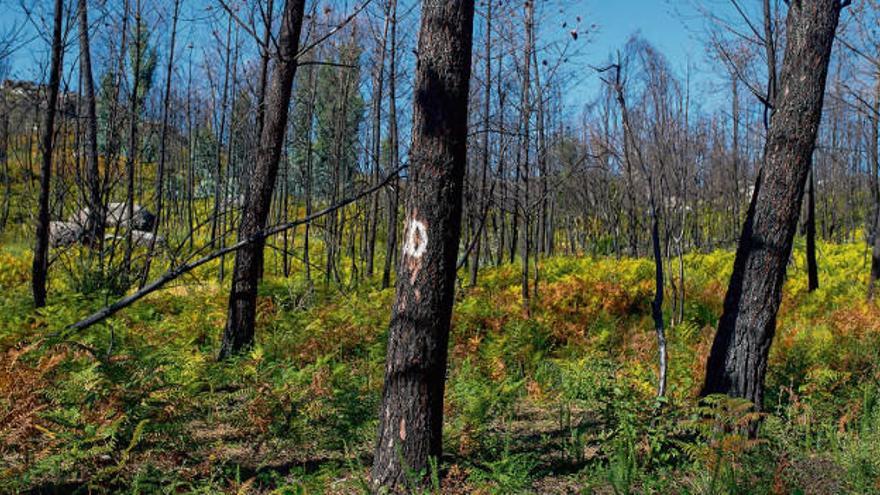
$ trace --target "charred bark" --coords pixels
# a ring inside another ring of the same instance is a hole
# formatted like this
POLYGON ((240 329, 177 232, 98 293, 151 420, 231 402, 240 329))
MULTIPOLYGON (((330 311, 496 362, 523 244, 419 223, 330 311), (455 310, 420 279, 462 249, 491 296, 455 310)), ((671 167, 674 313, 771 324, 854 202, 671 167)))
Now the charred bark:
POLYGON ((790 254, 820 121, 831 49, 843 3, 839 0, 804 0, 790 3, 787 21, 788 40, 780 77, 781 87, 769 132, 763 167, 758 176, 737 251, 721 319, 708 361, 703 394, 722 393, 751 400, 758 409, 762 408, 768 354, 773 338, 787 264, 790 254))
POLYGON ((877 149, 880 142, 880 71, 875 76, 875 90, 871 116, 870 141, 868 145, 871 168, 870 177, 870 184, 873 202, 873 214, 871 220, 872 258, 868 290, 868 299, 873 301, 877 281, 880 277, 880 234, 880 197, 880 187, 877 177, 880 172, 880 150, 877 149))
MULTIPOLYGON (((297 66, 296 61, 304 11, 305 0, 287 0, 284 7, 279 37, 276 67, 267 93, 265 118, 256 163, 248 185, 248 191, 241 218, 238 235, 239 240, 252 238, 265 227, 278 171, 281 150, 287 125, 292 85, 297 66)), ((265 242, 263 237, 236 252, 232 283, 229 299, 227 320, 220 352, 220 359, 237 353, 253 344, 256 312, 257 287, 265 242)))
POLYGON ((392 310, 379 429, 372 473, 373 490, 407 491, 407 473, 417 473, 425 482, 430 458, 438 461, 441 456, 444 385, 457 258, 461 229, 463 180, 466 169, 468 106, 474 2, 470 0, 426 0, 423 4, 416 73, 410 182, 404 224, 404 245, 398 268, 395 303, 392 310))
POLYGON ((806 242, 806 260, 808 276, 808 291, 811 292, 819 288, 819 282, 816 253, 816 238, 815 215, 815 196, 814 173, 811 169, 809 176, 807 199, 806 242))
POLYGON ((98 159, 97 126, 96 98, 91 63, 91 54, 88 29, 87 0, 78 0, 78 9, 80 56, 80 68, 86 107, 86 133, 85 140, 88 198, 89 213, 85 227, 85 241, 94 248, 101 256, 104 233, 104 217, 98 159))
POLYGON ((64 13, 62 0, 54 0, 54 14, 51 61, 46 112, 41 131, 40 141, 41 159, 36 239, 32 269, 32 288, 35 307, 42 307, 46 305, 49 238, 50 207, 49 203, 55 121, 63 58, 62 26, 64 13))

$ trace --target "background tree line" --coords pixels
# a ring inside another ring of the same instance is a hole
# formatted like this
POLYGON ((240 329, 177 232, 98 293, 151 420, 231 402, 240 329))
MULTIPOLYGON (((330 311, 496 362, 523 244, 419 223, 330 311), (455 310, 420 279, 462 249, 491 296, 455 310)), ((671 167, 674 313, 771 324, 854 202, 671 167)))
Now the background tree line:
MULTIPOLYGON (((880 102, 873 1, 816 0, 783 7, 770 0, 745 6, 733 0, 729 19, 698 7, 709 57, 722 69, 726 105, 710 110, 697 102, 707 94, 692 87, 690 68, 681 75, 656 48, 636 34, 603 64, 582 64, 593 24, 546 3, 466 2, 369 1, 350 7, 293 0, 250 3, 218 2, 181 11, 182 1, 55 2, 53 10, 28 9, 27 23, 53 25, 44 83, 4 81, 0 143, 4 190, 0 221, 6 235, 34 240, 33 289, 35 307, 44 306, 52 273, 67 272, 83 292, 121 301, 74 325, 81 330, 205 263, 216 263, 217 282, 230 284, 229 309, 220 358, 231 356, 254 345, 259 281, 267 271, 285 276, 303 270, 308 284, 342 292, 363 283, 396 284, 374 482, 400 487, 406 468, 424 469, 440 453, 443 386, 450 313, 457 285, 478 285, 480 266, 519 263, 522 310, 528 316, 540 293, 542 261, 556 254, 652 257, 655 265, 654 318, 660 352, 658 395, 665 394, 665 304, 672 305, 670 326, 681 323, 686 299, 685 253, 736 247, 737 260, 707 373, 705 393, 724 392, 763 404, 763 375, 796 229, 805 231, 812 289, 821 283, 821 256, 814 240, 863 241, 873 249, 869 297, 880 271, 878 127, 880 102), (601 90, 574 115, 565 96, 586 73, 601 80, 601 90), (838 33, 838 17, 846 6, 853 11, 838 33), (747 343, 744 356, 730 342, 747 343)), ((13 25, 0 49, 12 50, 23 33, 13 25)))

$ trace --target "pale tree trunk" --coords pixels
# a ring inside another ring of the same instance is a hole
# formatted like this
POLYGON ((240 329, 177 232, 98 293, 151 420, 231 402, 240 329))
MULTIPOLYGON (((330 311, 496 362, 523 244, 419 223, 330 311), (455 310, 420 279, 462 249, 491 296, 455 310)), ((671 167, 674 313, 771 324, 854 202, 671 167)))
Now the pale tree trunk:
POLYGON ((474 2, 470 0, 426 0, 423 4, 416 73, 410 170, 411 174, 405 215, 404 246, 398 269, 396 296, 391 319, 386 358, 385 379, 372 476, 373 490, 412 491, 407 479, 408 473, 419 473, 421 484, 428 480, 429 458, 439 463, 442 449, 443 403, 449 332, 454 295, 457 258, 461 229, 463 181, 466 169, 468 106, 474 2))

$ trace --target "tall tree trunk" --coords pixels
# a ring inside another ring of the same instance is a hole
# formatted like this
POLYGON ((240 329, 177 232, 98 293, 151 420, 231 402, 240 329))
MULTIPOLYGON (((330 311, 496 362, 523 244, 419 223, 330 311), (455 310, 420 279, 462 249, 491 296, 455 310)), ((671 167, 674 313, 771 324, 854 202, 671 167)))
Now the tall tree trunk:
MULTIPOLYGON (((623 132, 624 159, 627 169, 632 169, 632 158, 635 157, 647 181, 651 222, 651 231, 652 251, 655 267, 655 292, 652 304, 652 313, 658 344, 658 397, 664 397, 666 388, 667 364, 667 354, 665 330, 662 308, 664 297, 664 283, 663 264, 659 226, 659 209, 657 205, 654 168, 649 168, 646 162, 631 123, 623 85, 620 75, 622 68, 619 61, 615 68, 615 77, 613 85, 620 109, 623 132)), ((662 161, 658 166, 662 167, 662 161)))
POLYGON ((195 212, 194 202, 196 147, 194 118, 192 82, 192 49, 190 53, 188 68, 187 87, 187 100, 186 104, 187 114, 187 123, 189 154, 187 162, 186 186, 187 222, 187 230, 189 242, 189 248, 192 250, 194 246, 195 212))
POLYGON ((505 166, 505 142, 506 138, 505 133, 505 112, 506 94, 502 89, 502 65, 501 61, 504 57, 498 57, 499 61, 496 79, 498 84, 497 88, 499 129, 500 131, 498 138, 498 152, 497 179, 499 183, 499 194, 500 200, 497 214, 498 216, 499 232, 497 238, 497 248, 496 267, 504 263, 506 235, 507 184, 507 180, 505 166))
POLYGON ((536 103, 537 165, 540 176, 539 203, 540 207, 537 225, 535 270, 536 275, 535 284, 535 294, 537 291, 538 255, 548 255, 549 234, 548 230, 549 220, 549 203, 547 178, 548 174, 547 145, 546 132, 547 123, 545 104, 547 98, 544 94, 546 89, 542 85, 540 73, 540 65, 538 60, 537 51, 532 47, 532 62, 534 71, 535 91, 537 96, 536 103))
POLYGON ((768 73, 766 103, 764 106, 764 124, 766 129, 768 129, 776 108, 776 100, 778 91, 777 54, 777 38, 774 28, 775 17, 773 9, 771 5, 771 0, 763 0, 764 28, 764 47, 768 73))
MULTIPOLYGON (((490 119, 492 75, 492 1, 486 3, 485 54, 485 71, 483 113, 483 135, 481 159, 481 171, 479 197, 480 223, 481 231, 486 230, 484 224, 488 211, 489 199, 487 195, 487 178, 489 166, 490 142, 490 119)), ((474 246, 472 263, 470 267, 470 286, 476 286, 480 264, 482 241, 481 233, 477 232, 474 246)))
MULTIPOLYGON (((224 188, 224 179, 222 159, 223 141, 226 130, 227 102, 228 98, 232 47, 232 20, 231 15, 227 22, 226 42, 223 73, 224 77, 220 107, 219 106, 220 116, 219 128, 216 136, 215 159, 215 176, 213 209, 211 219, 212 225, 210 243, 211 247, 215 247, 219 239, 225 232, 221 231, 222 226, 220 222, 221 212, 227 206, 223 204, 224 188)), ((220 269, 220 279, 223 280, 224 258, 221 258, 220 269)))
POLYGON ((373 489, 406 490, 407 472, 427 474, 430 457, 439 462, 442 446, 443 403, 449 334, 461 227, 463 181, 466 168, 469 82, 474 4, 473 0, 425 0, 423 4, 414 95, 411 177, 405 218, 405 242, 400 262, 388 341, 383 398, 379 418, 380 423, 372 473, 373 489))
POLYGON ((154 253, 158 231, 162 219, 164 192, 167 139, 168 133, 171 96, 171 87, 176 37, 176 30, 179 12, 180 0, 175 0, 172 20, 171 37, 166 71, 165 90, 163 105, 159 150, 159 161, 156 174, 156 183, 155 188, 156 206, 155 219, 152 231, 153 236, 149 240, 145 264, 140 282, 140 289, 147 283, 151 264, 154 253))
MULTIPOLYGON (((138 125, 139 115, 138 102, 142 52, 143 47, 141 21, 141 1, 137 0, 135 14, 135 45, 132 78, 133 82, 130 97, 129 130, 128 147, 126 161, 126 177, 127 183, 126 204, 124 211, 128 212, 129 218, 133 220, 135 199, 135 167, 138 154, 138 125)), ((123 265, 124 280, 128 280, 130 274, 133 245, 131 221, 129 225, 125 226, 125 247, 123 265)))
MULTIPOLYGON (((307 133, 305 169, 304 179, 305 187, 305 202, 306 216, 312 215, 314 190, 313 179, 313 160, 314 156, 313 141, 314 114, 317 91, 316 82, 316 71, 311 67, 307 68, 308 100, 306 111, 307 113, 307 133)), ((311 222, 306 222, 304 229, 303 258, 306 279, 310 286, 312 282, 311 269, 310 244, 311 222)), ((311 23, 315 22, 313 16, 311 23)))
POLYGON ((11 203, 11 180, 8 159, 9 127, 9 115, 4 93, 0 98, 0 167, 2 167, 3 179, 3 202, 0 208, 0 234, 4 231, 8 221, 11 203))
MULTIPOLYGON (((256 163, 249 182, 238 233, 239 240, 248 239, 258 235, 264 229, 268 215, 287 124, 292 86, 297 66, 296 59, 304 12, 305 0, 286 0, 278 40, 277 62, 268 91, 266 101, 266 111, 256 163)), ((225 358, 237 353, 253 344, 256 307, 257 286, 265 238, 259 237, 256 241, 237 251, 229 300, 227 321, 220 352, 220 358, 225 358)))
POLYGON ((732 101, 732 183, 731 202, 733 222, 731 224, 731 241, 736 237, 736 230, 739 226, 740 218, 740 208, 742 193, 739 182, 740 170, 739 172, 740 150, 739 132, 740 124, 739 83, 739 76, 733 74, 732 79, 732 93, 731 97, 732 101))
POLYGON ((868 155, 871 161, 870 178, 871 195, 874 200, 871 232, 873 249, 868 291, 868 299, 873 300, 877 281, 880 277, 880 184, 877 177, 880 172, 880 150, 878 146, 880 142, 880 69, 875 74, 875 91, 873 105, 873 111, 870 117, 870 141, 868 145, 868 155))
POLYGON ((663 266, 659 230, 659 216, 656 205, 652 196, 651 203, 652 231, 651 231, 653 254, 655 265, 655 292, 652 304, 652 318, 654 322, 658 345, 658 383, 657 396, 661 397, 665 396, 667 377, 667 349, 663 316, 664 283, 663 266))
POLYGON ((820 121, 826 80, 832 45, 842 6, 841 0, 802 0, 790 4, 787 21, 788 38, 780 79, 782 85, 769 131, 763 167, 759 173, 739 244, 719 326, 707 364, 706 378, 702 394, 722 393, 751 400, 759 410, 763 407, 764 385, 768 356, 776 325, 776 316, 781 300, 783 283, 820 121))
POLYGON ((389 113, 390 169, 394 171, 395 177, 390 184, 388 192, 387 232, 386 243, 386 252, 383 270, 382 283, 382 289, 390 287, 390 272, 396 256, 398 240, 397 231, 399 200, 399 180, 396 176, 399 165, 399 150, 396 102, 396 80, 397 76, 396 67, 397 0, 389 0, 388 12, 391 22, 389 64, 389 113))
POLYGON ((86 115, 86 176, 88 191, 88 203, 89 213, 85 228, 84 238, 90 246, 97 250, 99 257, 102 257, 105 218, 101 190, 101 179, 99 173, 97 135, 97 120, 95 91, 91 63, 91 54, 89 38, 89 26, 87 13, 88 7, 88 0, 78 0, 78 9, 80 57, 80 71, 85 99, 86 115))
MULTIPOLYGON (((234 47, 230 61, 231 69, 231 76, 229 65, 224 71, 229 86, 227 91, 227 82, 224 82, 224 104, 221 111, 226 111, 226 104, 229 100, 227 93, 232 96, 232 101, 229 105, 228 125, 225 118, 218 141, 217 156, 218 170, 221 170, 221 162, 223 135, 227 133, 226 128, 229 128, 226 143, 226 163, 222 168, 223 172, 219 176, 224 178, 220 194, 222 207, 219 212, 220 233, 218 243, 220 250, 226 246, 226 233, 231 232, 234 227, 234 213, 232 209, 231 193, 234 186, 235 168, 233 147, 236 141, 234 137, 234 103, 236 92, 238 57, 239 51, 238 35, 239 31, 236 29, 234 38, 229 38, 228 43, 234 47)), ((221 282, 225 279, 225 256, 221 256, 219 264, 219 278, 221 282)), ((258 272, 260 277, 262 277, 264 267, 260 265, 258 272)), ((284 235, 288 235, 285 230, 284 235)))
MULTIPOLYGON (((381 43, 374 82, 374 88, 373 127, 372 131, 373 145, 373 183, 379 183, 381 172, 381 110, 383 98, 385 69, 385 63, 388 35, 391 21, 391 17, 386 13, 381 43)), ((365 274, 368 279, 372 278, 374 270, 375 249, 378 226, 379 208, 379 195, 372 195, 368 226, 366 233, 366 244, 365 249, 366 263, 365 274)))
POLYGON ((257 135, 261 136, 264 123, 266 104, 265 100, 268 75, 268 69, 271 51, 271 46, 272 18, 273 14, 274 0, 268 0, 264 21, 264 30, 260 52, 260 75, 258 89, 257 114, 257 135))
POLYGON ((40 173, 40 186, 36 233, 36 239, 32 269, 32 287, 35 307, 42 307, 46 305, 49 238, 50 207, 49 202, 52 167, 53 142, 55 127, 55 121, 63 58, 62 24, 64 15, 62 0, 55 0, 51 62, 48 91, 47 106, 40 137, 41 162, 40 173))
POLYGON ((521 148, 517 168, 521 169, 522 191, 522 202, 520 207, 522 215, 522 241, 520 245, 521 251, 521 294, 523 310, 526 315, 530 315, 529 266, 531 233, 530 224, 531 209, 530 204, 530 159, 531 99, 531 54, 534 43, 534 5, 533 0, 525 0, 525 24, 526 38, 524 52, 523 82, 521 100, 522 114, 520 118, 521 132, 521 148))
MULTIPOLYGON (((872 258, 868 291, 868 299, 873 301, 875 294, 877 280, 880 279, 880 235, 875 231, 873 240, 872 251, 872 258)), ((875 223, 880 226, 880 207, 876 211, 875 223)))
POLYGON ((808 278, 808 291, 811 292, 819 288, 819 281, 816 254, 816 238, 815 215, 815 199, 814 170, 811 168, 809 175, 809 184, 807 196, 806 243, 806 255, 808 278))

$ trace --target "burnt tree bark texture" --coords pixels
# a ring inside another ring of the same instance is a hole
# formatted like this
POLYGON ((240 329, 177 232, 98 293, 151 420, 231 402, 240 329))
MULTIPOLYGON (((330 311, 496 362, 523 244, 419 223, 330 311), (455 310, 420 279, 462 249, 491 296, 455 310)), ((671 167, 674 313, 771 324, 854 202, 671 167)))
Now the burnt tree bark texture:
POLYGON ((774 334, 786 268, 791 251, 820 121, 831 49, 841 10, 846 4, 846 0, 802 0, 790 3, 787 21, 788 38, 780 78, 780 90, 769 132, 763 167, 758 176, 737 251, 721 319, 708 361, 703 395, 722 393, 751 400, 758 409, 762 408, 768 355, 774 334))
POLYGON ((62 0, 54 0, 54 16, 51 61, 46 112, 41 131, 40 144, 41 155, 40 180, 40 188, 36 232, 36 239, 32 269, 32 288, 35 307, 42 307, 46 305, 49 238, 50 206, 49 201, 52 166, 53 144, 56 111, 61 75, 63 56, 62 24, 64 15, 62 0))
POLYGON ((819 281, 816 251, 815 203, 815 186, 814 173, 812 170, 809 175, 809 181, 807 198, 806 242, 806 254, 808 277, 808 287, 809 293, 819 288, 819 281))
MULTIPOLYGON (((279 37, 275 68, 266 97, 266 108, 256 164, 250 178, 238 233, 239 240, 247 239, 260 233, 266 224, 277 175, 282 146, 287 125, 292 85, 297 65, 296 60, 304 12, 305 0, 287 0, 284 7, 279 37)), ((253 344, 256 309, 257 286, 260 275, 265 239, 261 238, 236 252, 232 283, 228 306, 228 315, 219 357, 226 358, 253 344)))
POLYGON ((442 448, 443 403, 448 343, 461 224, 463 181, 466 167, 468 106, 474 0, 426 0, 423 4, 415 82, 410 177, 404 222, 404 243, 398 267, 396 294, 390 325, 383 397, 379 417, 380 423, 372 473, 373 490, 407 491, 407 473, 417 473, 422 482, 426 480, 430 457, 439 461, 442 448))
POLYGON ((85 228, 85 240, 101 254, 104 234, 104 219, 98 158, 96 98, 92 70, 89 36, 89 26, 87 12, 87 0, 78 0, 78 9, 80 56, 80 68, 86 107, 86 133, 85 137, 88 201, 89 213, 85 228))

